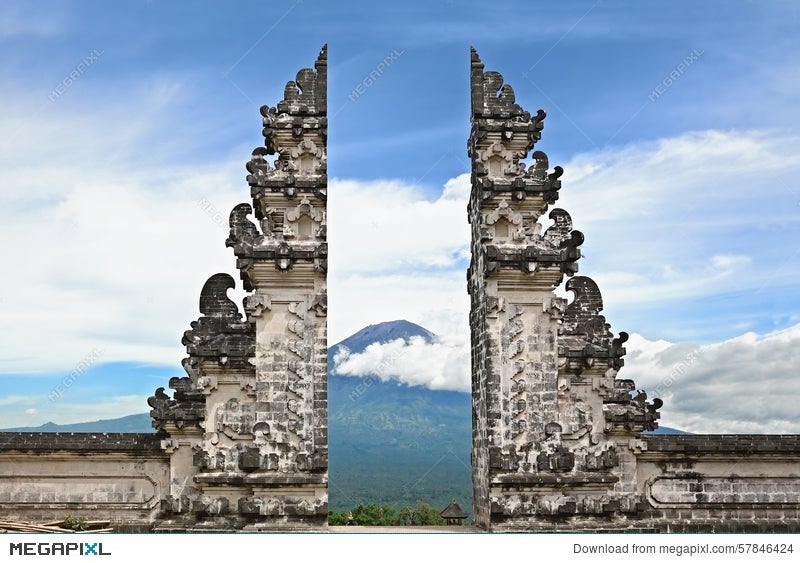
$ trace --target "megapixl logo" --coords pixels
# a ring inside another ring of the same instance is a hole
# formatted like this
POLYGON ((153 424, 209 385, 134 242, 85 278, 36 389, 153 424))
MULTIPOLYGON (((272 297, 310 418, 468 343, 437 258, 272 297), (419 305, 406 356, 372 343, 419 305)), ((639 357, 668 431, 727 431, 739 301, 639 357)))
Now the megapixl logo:
POLYGON ((76 542, 65 543, 57 542, 46 542, 12 543, 10 544, 9 552, 12 557, 17 555, 26 556, 70 555, 79 555, 77 556, 89 555, 106 556, 112 553, 105 551, 102 543, 76 542))

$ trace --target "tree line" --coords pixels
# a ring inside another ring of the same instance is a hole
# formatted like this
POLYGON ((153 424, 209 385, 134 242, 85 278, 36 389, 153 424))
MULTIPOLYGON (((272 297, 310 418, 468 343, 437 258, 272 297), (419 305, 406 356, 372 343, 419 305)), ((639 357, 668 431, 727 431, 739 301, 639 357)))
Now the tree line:
POLYGON ((389 505, 361 504, 348 511, 330 511, 328 519, 330 525, 334 526, 347 525, 372 526, 431 526, 446 525, 445 521, 440 515, 440 511, 423 502, 417 502, 415 507, 405 507, 399 510, 389 505))

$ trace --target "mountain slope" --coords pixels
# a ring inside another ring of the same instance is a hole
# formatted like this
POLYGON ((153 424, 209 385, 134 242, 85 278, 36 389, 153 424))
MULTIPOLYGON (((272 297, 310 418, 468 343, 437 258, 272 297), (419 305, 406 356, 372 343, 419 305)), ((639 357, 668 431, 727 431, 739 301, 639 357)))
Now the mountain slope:
POLYGON ((22 427, 6 429, 2 431, 35 432, 102 432, 111 433, 115 432, 130 433, 142 433, 153 432, 154 430, 151 424, 151 419, 148 413, 141 413, 127 416, 115 419, 110 419, 79 423, 67 424, 61 425, 49 422, 37 427, 22 427))
POLYGON ((400 338, 407 340, 416 336, 421 337, 427 342, 431 342, 435 339, 435 335, 423 327, 405 320, 397 320, 367 326, 328 349, 328 363, 330 368, 332 360, 341 349, 345 348, 352 353, 361 353, 371 344, 376 343, 386 343, 400 338))
POLYGON ((389 504, 399 508, 421 501, 442 509, 455 497, 464 506, 471 506, 470 442, 471 438, 471 400, 469 394, 451 391, 434 391, 421 386, 410 386, 391 380, 383 381, 373 374, 362 377, 340 375, 335 371, 334 358, 345 349, 351 354, 363 352, 370 344, 417 337, 433 343, 435 335, 423 327, 404 320, 372 324, 329 348, 328 359, 329 438, 329 501, 331 510, 346 510, 360 503, 389 504))
POLYGON ((451 391, 434 391, 421 387, 411 387, 391 381, 384 382, 375 377, 367 378, 331 375, 329 379, 329 500, 331 510, 345 510, 361 503, 389 504, 398 507, 412 505, 419 500, 443 509, 455 497, 465 508, 471 504, 471 479, 470 458, 471 436, 471 407, 469 394, 451 391))

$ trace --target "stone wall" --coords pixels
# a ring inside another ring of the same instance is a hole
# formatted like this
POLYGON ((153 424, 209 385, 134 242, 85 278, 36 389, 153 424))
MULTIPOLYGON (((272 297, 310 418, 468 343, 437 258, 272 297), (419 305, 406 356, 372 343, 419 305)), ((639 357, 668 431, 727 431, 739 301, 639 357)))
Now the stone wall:
POLYGON ((51 521, 63 519, 69 514, 89 519, 110 520, 118 531, 149 529, 161 506, 161 498, 168 489, 169 457, 161 451, 160 437, 155 434, 87 433, 20 433, 0 433, 0 514, 3 519, 33 521, 51 521))
POLYGON ((646 449, 637 456, 637 483, 652 509, 649 515, 653 527, 661 531, 680 532, 800 532, 800 435, 651 435, 645 437, 646 449))

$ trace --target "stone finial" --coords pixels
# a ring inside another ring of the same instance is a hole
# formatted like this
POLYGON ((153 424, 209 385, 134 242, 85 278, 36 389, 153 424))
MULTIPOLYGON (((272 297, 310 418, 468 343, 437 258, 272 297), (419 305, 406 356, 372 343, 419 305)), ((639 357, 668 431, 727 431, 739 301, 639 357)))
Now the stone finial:
POLYGON ((242 316, 236 304, 227 297, 227 290, 235 288, 235 282, 229 274, 221 273, 212 276, 208 279, 201 290, 200 303, 201 318, 191 323, 191 328, 184 333, 182 343, 187 346, 188 356, 204 359, 217 359, 223 363, 231 361, 245 363, 254 354, 255 334, 253 323, 248 320, 243 321, 242 316))
POLYGON ((523 201, 529 198, 551 204, 557 200, 561 183, 559 179, 564 170, 557 166, 551 174, 547 173, 549 163, 545 153, 538 151, 533 154, 534 163, 528 168, 524 160, 540 138, 546 113, 541 109, 533 116, 516 103, 513 87, 505 83, 501 74, 493 71, 484 72, 484 66, 473 47, 471 54, 471 84, 472 126, 468 143, 468 154, 472 161, 472 182, 479 196, 477 204, 496 195, 507 194, 513 201, 523 201))
POLYGON ((227 290, 235 288, 235 280, 228 274, 220 273, 212 276, 207 280, 202 289, 199 301, 199 309, 202 314, 209 317, 225 317, 237 320, 241 320, 241 315, 236 304, 227 297, 227 290))
POLYGON ((288 200, 294 199, 297 195, 311 193, 323 201, 327 194, 327 161, 326 154, 327 132, 327 46, 324 46, 313 68, 306 68, 299 71, 295 80, 287 83, 283 99, 274 107, 262 106, 260 110, 263 121, 264 146, 255 149, 247 166, 248 174, 247 181, 251 188, 256 219, 264 220, 271 205, 266 204, 270 193, 283 193, 288 200), (278 155, 271 161, 266 159, 270 155, 278 155))
POLYGON ((493 71, 484 72, 484 65, 475 49, 471 46, 471 78, 472 112, 475 117, 503 118, 516 117, 530 118, 530 114, 524 111, 520 106, 515 103, 515 96, 513 88, 509 85, 504 83, 503 77, 499 72, 493 71))
POLYGON ((284 98, 275 108, 265 105, 259 109, 263 119, 263 134, 269 155, 280 151, 286 140, 281 138, 281 133, 286 132, 297 138, 301 137, 306 130, 313 129, 321 130, 326 138, 327 121, 327 45, 324 45, 312 69, 308 68, 301 69, 297 74, 295 81, 289 81, 285 87, 284 98))
POLYGON ((533 116, 516 103, 514 91, 510 85, 504 83, 503 77, 499 72, 491 71, 484 72, 484 66, 475 49, 471 47, 471 102, 473 119, 484 119, 507 120, 513 123, 513 132, 524 132, 528 134, 531 142, 529 148, 540 138, 546 113, 541 109, 533 116))
POLYGON ((226 247, 233 247, 235 250, 242 247, 254 245, 259 237, 261 236, 256 226, 246 217, 254 211, 249 203, 242 203, 235 206, 231 212, 229 217, 230 233, 228 239, 225 241, 226 247))
POLYGON ((327 109, 326 91, 327 87, 327 44, 322 47, 313 69, 306 68, 302 69, 297 73, 295 81, 289 81, 285 87, 284 98, 277 106, 277 112, 303 116, 318 115, 325 116, 327 109))
POLYGON ((228 298, 227 291, 236 287, 233 278, 224 272, 210 276, 202 288, 199 303, 201 315, 183 335, 182 342, 187 348, 188 357, 182 362, 188 376, 171 378, 168 386, 175 391, 171 399, 161 387, 148 400, 155 429, 163 429, 169 421, 179 428, 189 425, 199 425, 205 418, 205 397, 202 392, 202 363, 210 361, 220 365, 240 367, 249 365, 249 358, 254 355, 255 343, 254 325, 248 320, 244 320, 236 304, 228 298))
POLYGON ((592 279, 586 276, 577 276, 567 281, 565 288, 574 293, 575 297, 567 308, 567 314, 575 318, 576 322, 582 322, 585 324, 598 317, 599 313, 603 310, 603 300, 598 286, 592 279))
POLYGON ((567 281, 565 289, 574 293, 574 300, 567 305, 559 330, 561 355, 573 363, 577 362, 574 367, 580 371, 586 367, 590 367, 600 360, 607 362, 609 367, 617 369, 622 366, 621 356, 626 352, 621 345, 627 338, 627 333, 615 340, 605 317, 600 314, 603 309, 603 300, 598 286, 591 278, 584 276, 575 276, 567 281))

